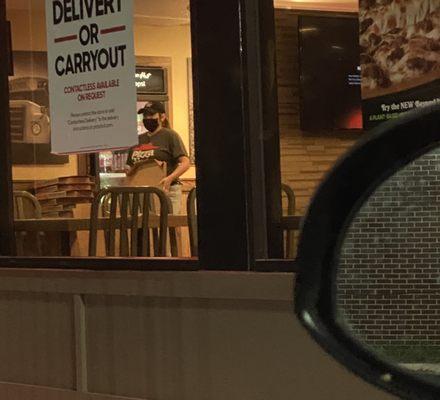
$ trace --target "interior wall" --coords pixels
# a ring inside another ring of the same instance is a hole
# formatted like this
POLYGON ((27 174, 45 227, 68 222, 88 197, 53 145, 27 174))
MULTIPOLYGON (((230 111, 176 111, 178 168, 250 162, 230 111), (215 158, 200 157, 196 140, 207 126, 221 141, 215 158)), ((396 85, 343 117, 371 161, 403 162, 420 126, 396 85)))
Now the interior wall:
MULTIPOLYGON (((29 11, 8 10, 7 17, 11 24, 13 43, 13 50, 46 51, 46 32, 44 15, 40 13, 33 13, 29 11)), ((13 165, 13 180, 37 180, 50 179, 62 176, 69 176, 78 174, 78 167, 77 156, 69 156, 69 163, 56 165, 13 165)))
MULTIPOLYGON (((134 34, 136 55, 143 56, 164 56, 172 58, 172 75, 171 79, 172 93, 172 101, 173 127, 181 136, 189 152, 189 126, 187 61, 191 56, 191 49, 190 28, 189 24, 178 26, 149 26, 142 24, 141 20, 135 19, 134 34)), ((13 50, 23 50, 46 51, 46 33, 44 11, 30 11, 8 10, 8 19, 12 22, 13 50)), ((77 174, 77 156, 71 156, 69 164, 50 166, 46 165, 42 166, 13 166, 13 180, 30 179, 46 179, 61 176, 73 175, 77 174)), ((193 166, 183 177, 192 179, 196 174, 193 166)))
MULTIPOLYGON (((136 56, 158 56, 171 57, 172 61, 172 74, 171 78, 172 92, 172 120, 173 129, 179 133, 188 151, 190 142, 189 137, 188 78, 188 60, 191 56, 191 45, 190 28, 189 24, 177 26, 151 26, 145 25, 136 20, 134 31, 135 49, 136 56)), ((195 169, 193 166, 183 177, 190 178, 195 177, 195 169)))
POLYGON ((318 135, 301 131, 299 116, 299 68, 297 50, 298 52, 298 11, 278 8, 275 12, 277 62, 278 82, 281 164, 282 182, 291 186, 296 196, 296 213, 300 215, 304 214, 315 189, 322 179, 324 175, 341 155, 347 151, 362 134, 357 132, 343 134, 335 132, 330 132, 318 135))

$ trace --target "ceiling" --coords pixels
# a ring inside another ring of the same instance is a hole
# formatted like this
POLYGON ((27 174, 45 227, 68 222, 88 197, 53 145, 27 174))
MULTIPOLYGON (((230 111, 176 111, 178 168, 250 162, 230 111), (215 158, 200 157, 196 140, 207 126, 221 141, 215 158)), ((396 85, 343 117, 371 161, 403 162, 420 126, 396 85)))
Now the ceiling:
MULTIPOLYGON (((140 22, 147 25, 160 26, 184 25, 189 23, 189 13, 188 8, 189 0, 134 0, 135 8, 135 18, 140 22)), ((328 0, 274 0, 275 7, 280 8, 286 8, 308 10, 343 11, 349 11, 356 12, 358 9, 358 0, 338 0, 334 1, 328 0)), ((8 10, 31 10, 40 11, 44 9, 45 0, 7 0, 7 4, 8 10)))
POLYGON ((351 12, 357 12, 359 9, 359 4, 357 0, 340 0, 336 1, 316 0, 274 0, 274 4, 276 8, 285 8, 305 10, 317 10, 328 11, 351 12))

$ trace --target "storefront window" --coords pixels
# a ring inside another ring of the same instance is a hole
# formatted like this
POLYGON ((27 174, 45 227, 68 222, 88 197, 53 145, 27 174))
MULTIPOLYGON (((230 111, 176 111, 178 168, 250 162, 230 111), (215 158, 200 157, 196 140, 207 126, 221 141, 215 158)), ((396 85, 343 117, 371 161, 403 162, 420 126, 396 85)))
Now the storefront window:
MULTIPOLYGON (((363 136, 361 102, 358 13, 356 4, 316 4, 308 3, 300 8, 292 2, 275 1, 276 48, 278 85, 281 179, 285 188, 291 189, 294 202, 290 201, 285 191, 283 191, 283 215, 304 216, 312 196, 318 185, 340 156, 347 152, 358 139, 363 136)), ((287 231, 290 238, 288 256, 295 258, 299 227, 289 224, 295 228, 287 231)))
POLYGON ((91 153, 53 154, 51 144, 51 100, 49 92, 45 2, 41 0, 29 2, 10 0, 7 4, 7 18, 11 26, 12 57, 9 85, 13 192, 17 256, 69 256, 82 257, 90 255, 102 256, 109 255, 109 235, 114 236, 115 255, 192 257, 190 242, 194 241, 188 228, 187 203, 188 195, 195 185, 195 169, 190 20, 188 0, 135 2, 133 22, 136 69, 133 83, 136 87, 136 109, 131 117, 137 121, 138 142, 135 146, 91 153), (161 204, 155 195, 129 193, 104 196, 96 216, 91 213, 92 203, 100 191, 107 188, 140 187, 147 185, 156 187, 164 193, 168 203, 165 246, 159 253, 161 204), (89 245, 90 220, 98 217, 97 252, 91 255, 89 245), (130 233, 134 228, 139 230, 138 240, 148 240, 148 250, 141 251, 130 244, 136 235, 130 233), (149 220, 148 232, 141 232, 143 206, 148 201, 149 220), (108 232, 111 217, 112 203, 118 199, 115 209, 116 229, 108 232), (128 226, 126 247, 132 251, 121 250, 121 243, 126 235, 122 230, 128 226), (135 209, 139 212, 139 225, 133 225, 135 209), (128 219, 127 226, 121 226, 124 216, 128 219), (147 125, 154 120, 157 126, 147 125))

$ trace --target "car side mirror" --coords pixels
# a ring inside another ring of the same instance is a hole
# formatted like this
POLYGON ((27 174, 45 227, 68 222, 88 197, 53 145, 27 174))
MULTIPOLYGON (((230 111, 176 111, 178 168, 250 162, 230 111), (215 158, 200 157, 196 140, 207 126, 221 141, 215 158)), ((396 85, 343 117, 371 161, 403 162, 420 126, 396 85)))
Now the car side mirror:
POLYGON ((295 311, 304 326, 321 346, 348 368, 370 382, 404 399, 440 399, 440 108, 436 106, 412 112, 375 130, 340 161, 317 190, 304 222, 299 244, 297 261, 299 269, 295 291, 295 311))

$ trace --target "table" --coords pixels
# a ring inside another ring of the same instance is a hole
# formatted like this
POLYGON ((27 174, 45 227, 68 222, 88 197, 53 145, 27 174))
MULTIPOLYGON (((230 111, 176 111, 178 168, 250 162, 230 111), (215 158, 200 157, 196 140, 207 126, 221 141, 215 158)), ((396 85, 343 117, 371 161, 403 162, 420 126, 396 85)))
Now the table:
MULTIPOLYGON (((14 221, 14 228, 16 232, 58 232, 61 236, 61 254, 64 256, 70 256, 70 245, 71 233, 79 231, 88 231, 90 228, 90 218, 42 218, 40 219, 18 219, 14 221)), ((188 224, 186 215, 168 215, 168 228, 186 227, 188 224)), ((154 214, 150 214, 149 218, 149 226, 153 228, 159 228, 159 216, 154 214)), ((109 218, 100 218, 98 221, 98 229, 101 230, 109 226, 109 218)), ((120 220, 116 219, 116 228, 118 228, 120 220)), ((141 224, 141 216, 140 218, 139 227, 141 224)))
MULTIPOLYGON (((79 231, 88 231, 90 227, 90 218, 43 218, 41 219, 19 219, 15 220, 15 231, 40 232, 60 232, 62 239, 62 255, 70 255, 70 234, 79 231)), ((299 230, 301 226, 303 218, 302 216, 283 216, 278 226, 284 230, 299 230)), ((168 215, 168 228, 174 228, 188 226, 187 215, 168 215)), ((150 227, 159 227, 159 215, 150 214, 150 227)), ((98 229, 103 229, 108 225, 108 218, 100 218, 98 225, 98 229)), ((118 219, 115 224, 118 226, 118 219)))
MULTIPOLYGON (((33 232, 37 231, 58 232, 64 232, 87 231, 90 227, 90 218, 43 218, 41 219, 19 219, 15 220, 14 225, 16 231, 24 231, 33 232)), ((280 227, 284 229, 289 229, 296 230, 300 229, 303 218, 302 216, 284 216, 281 220, 280 227)), ((168 215, 168 227, 183 227, 188 225, 187 216, 185 215, 168 215)), ((159 216, 150 214, 150 221, 151 227, 159 227, 159 216)), ((104 228, 109 220, 105 218, 101 218, 98 225, 100 229, 104 228)))
MULTIPOLYGON (((18 219, 14 221, 14 225, 15 231, 21 231, 34 232, 38 231, 49 232, 65 232, 86 231, 90 229, 90 218, 42 218, 40 219, 18 219)), ((168 215, 168 227, 173 228, 187 226, 187 215, 168 215)), ((159 226, 159 216, 150 214, 150 226, 154 228, 159 226)), ((98 229, 104 229, 108 224, 109 218, 100 218, 98 221, 98 229)), ((116 220, 116 225, 118 228, 118 220, 116 220)))

